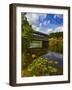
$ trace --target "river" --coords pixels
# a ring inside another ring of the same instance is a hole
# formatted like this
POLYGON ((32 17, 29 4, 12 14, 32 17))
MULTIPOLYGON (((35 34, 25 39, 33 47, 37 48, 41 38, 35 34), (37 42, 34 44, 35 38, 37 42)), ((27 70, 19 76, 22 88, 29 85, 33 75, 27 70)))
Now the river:
POLYGON ((58 61, 60 66, 63 66, 63 55, 62 55, 58 53, 53 52, 49 52, 49 53, 42 55, 41 57, 49 59, 49 60, 53 60, 58 61))

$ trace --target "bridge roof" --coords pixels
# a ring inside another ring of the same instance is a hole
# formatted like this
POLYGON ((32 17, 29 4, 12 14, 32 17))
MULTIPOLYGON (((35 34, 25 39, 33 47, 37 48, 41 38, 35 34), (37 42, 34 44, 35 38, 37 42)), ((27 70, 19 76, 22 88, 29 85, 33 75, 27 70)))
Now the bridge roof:
POLYGON ((41 32, 35 31, 34 31, 32 36, 34 40, 37 40, 48 41, 48 35, 41 32))

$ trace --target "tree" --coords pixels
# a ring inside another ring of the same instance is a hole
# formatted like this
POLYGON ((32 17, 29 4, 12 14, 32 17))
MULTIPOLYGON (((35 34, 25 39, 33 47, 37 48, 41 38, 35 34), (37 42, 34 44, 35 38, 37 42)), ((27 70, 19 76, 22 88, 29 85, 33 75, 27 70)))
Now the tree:
POLYGON ((57 32, 55 33, 51 33, 49 36, 50 40, 49 43, 49 47, 51 51, 60 52, 58 53, 63 53, 63 32, 57 32))
POLYGON ((54 33, 51 33, 49 36, 49 38, 57 38, 62 37, 63 39, 63 32, 58 32, 54 33))
POLYGON ((25 67, 27 60, 27 52, 30 45, 30 43, 32 39, 32 35, 33 31, 32 27, 27 20, 26 15, 26 13, 22 13, 22 65, 23 63, 25 67))

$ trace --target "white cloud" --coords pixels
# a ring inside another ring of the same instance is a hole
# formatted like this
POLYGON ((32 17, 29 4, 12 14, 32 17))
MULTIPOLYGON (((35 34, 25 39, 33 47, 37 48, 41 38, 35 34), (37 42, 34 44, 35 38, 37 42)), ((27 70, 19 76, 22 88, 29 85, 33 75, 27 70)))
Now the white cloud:
POLYGON ((50 24, 50 20, 46 21, 44 21, 43 25, 46 26, 49 24, 50 24))
POLYGON ((40 31, 40 27, 38 27, 37 26, 36 31, 40 31))
POLYGON ((57 16, 58 15, 54 15, 55 20, 57 16))
POLYGON ((38 14, 34 14, 28 13, 26 15, 27 19, 31 25, 32 24, 34 23, 34 24, 38 21, 39 17, 38 14))
POLYGON ((63 26, 60 26, 55 29, 54 28, 54 32, 63 32, 63 26))
POLYGON ((63 18, 63 15, 62 14, 58 14, 57 17, 59 18, 63 18))
POLYGON ((46 17, 48 15, 44 14, 39 14, 40 16, 41 21, 43 21, 46 17))
POLYGON ((40 21, 39 20, 40 18, 42 22, 46 17, 48 15, 44 14, 36 13, 31 14, 33 13, 28 13, 26 14, 27 20, 28 20, 30 24, 35 24, 40 21))
POLYGON ((35 31, 39 31, 40 29, 41 28, 34 25, 32 25, 32 27, 35 31))
POLYGON ((50 20, 49 19, 47 23, 50 24, 50 20))
POLYGON ((60 26, 55 29, 51 29, 53 28, 48 29, 47 32, 48 34, 53 33, 59 32, 63 32, 63 26, 60 26))
MULTIPOLYGON (((32 26, 34 30, 39 31, 40 31, 41 28, 43 23, 39 21, 41 19, 42 22, 46 17, 47 15, 46 14, 34 13, 27 13, 26 16, 28 21, 32 26), (38 26, 36 25, 39 24, 38 26)), ((48 22, 50 21, 46 22, 46 23, 50 23, 48 22)))
POLYGON ((42 23, 40 23, 39 25, 41 28, 42 24, 42 23))
POLYGON ((32 28, 34 29, 38 28, 34 25, 32 25, 32 28))
MULTIPOLYGON (((46 17, 47 16, 47 14, 34 13, 34 14, 33 13, 28 13, 26 14, 27 19, 32 26, 33 29, 37 31, 41 31, 45 33, 50 34, 50 33, 55 33, 55 32, 63 32, 63 26, 60 26, 54 29, 50 28, 47 30, 47 27, 51 22, 50 20, 45 20, 46 17), (44 29, 42 25, 44 25, 44 29), (39 20, 41 19, 42 21, 39 20), (43 20, 44 20, 44 21, 43 20), (43 22, 42 22, 43 21, 43 22)), ((62 15, 54 15, 54 18, 59 17, 61 18, 62 17, 62 15)))
POLYGON ((54 16, 55 20, 58 16, 58 18, 63 18, 63 15, 59 14, 55 14, 54 16))
POLYGON ((51 28, 47 30, 47 32, 48 34, 53 33, 53 29, 51 28))
POLYGON ((47 25, 47 21, 44 21, 43 25, 46 26, 47 25))

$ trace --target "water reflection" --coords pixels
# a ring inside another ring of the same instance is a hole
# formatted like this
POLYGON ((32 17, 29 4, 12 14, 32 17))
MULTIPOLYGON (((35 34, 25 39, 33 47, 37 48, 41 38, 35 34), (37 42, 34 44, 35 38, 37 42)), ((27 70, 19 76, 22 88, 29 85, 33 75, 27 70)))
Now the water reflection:
POLYGON ((59 62, 59 66, 60 64, 62 67, 63 63, 63 55, 62 55, 58 53, 53 52, 49 52, 49 53, 43 55, 40 57, 46 58, 50 60, 55 60, 59 62))

